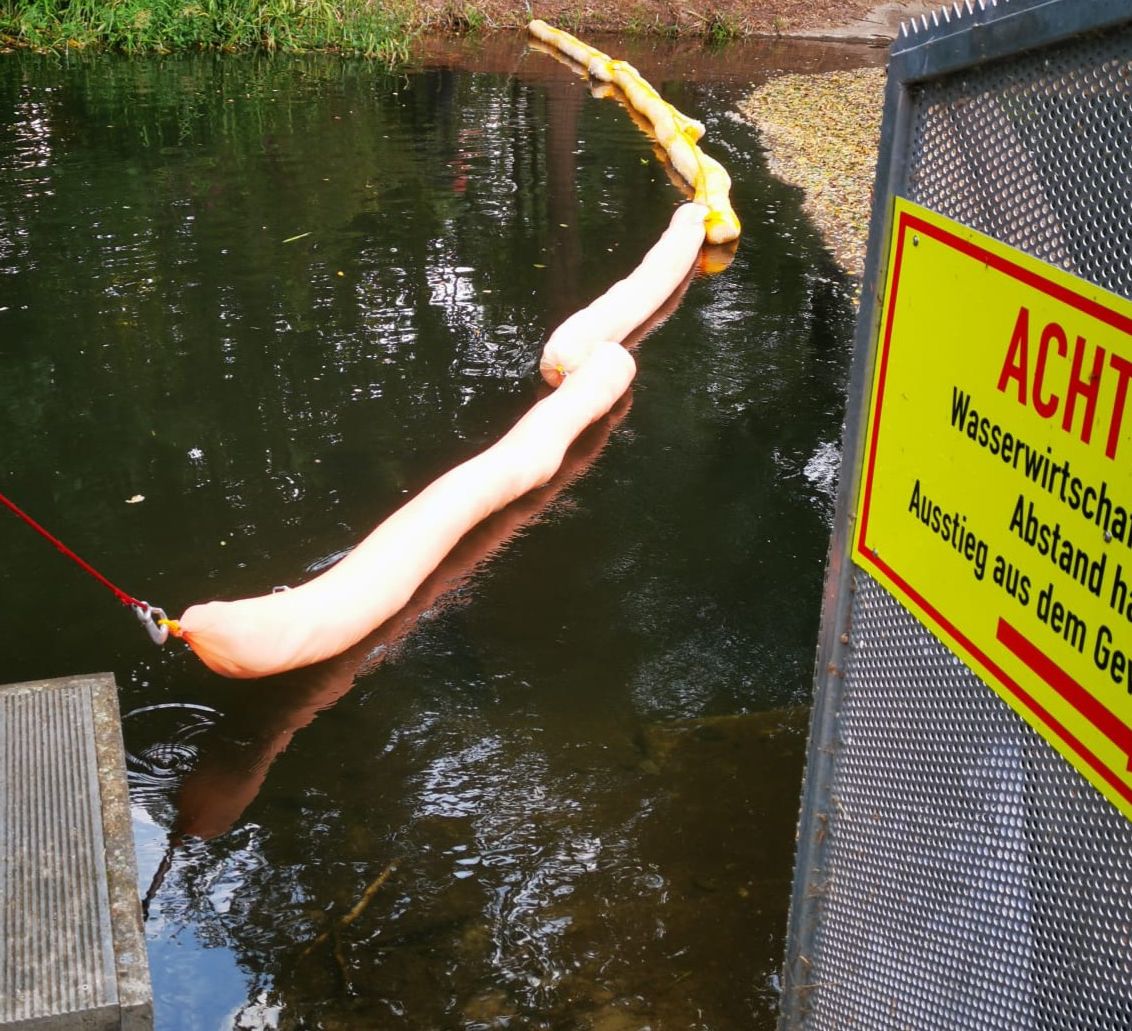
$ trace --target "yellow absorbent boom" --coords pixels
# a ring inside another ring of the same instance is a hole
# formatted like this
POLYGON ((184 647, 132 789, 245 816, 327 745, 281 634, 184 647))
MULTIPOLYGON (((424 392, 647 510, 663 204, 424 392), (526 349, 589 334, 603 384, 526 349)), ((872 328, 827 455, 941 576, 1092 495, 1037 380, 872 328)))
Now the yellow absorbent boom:
POLYGON ((529 31, 535 38, 559 51, 580 65, 593 78, 616 85, 623 93, 631 106, 647 119, 658 142, 665 150, 673 166, 695 191, 695 201, 709 209, 705 221, 706 239, 713 244, 726 243, 737 239, 741 232, 740 222, 730 202, 731 178, 719 162, 704 153, 698 144, 705 131, 703 124, 683 114, 662 98, 630 63, 614 59, 571 35, 537 19, 530 22, 529 31))

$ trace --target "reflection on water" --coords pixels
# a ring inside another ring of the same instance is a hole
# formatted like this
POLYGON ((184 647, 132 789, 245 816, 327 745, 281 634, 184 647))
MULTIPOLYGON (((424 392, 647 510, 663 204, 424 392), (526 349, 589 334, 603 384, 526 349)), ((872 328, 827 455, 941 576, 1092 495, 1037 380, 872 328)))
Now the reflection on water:
MULTIPOLYGON (((8 681, 111 668, 120 686, 159 1027, 754 1027, 773 1023, 813 645, 851 314, 850 292, 798 211, 796 195, 767 177, 753 132, 731 119, 736 75, 698 79, 647 54, 635 60, 677 105, 707 120, 709 148, 729 164, 746 236, 725 273, 697 277, 638 343, 640 372, 631 397, 583 439, 553 483, 484 524, 422 588, 406 611, 338 661, 264 682, 222 683, 176 647, 157 652, 107 595, 10 523, 0 531, 0 597, 6 625, 8 681)), ((549 329, 632 268, 681 200, 649 144, 613 100, 596 100, 569 70, 515 42, 477 52, 478 72, 431 64, 405 76, 323 58, 44 59, 9 54, 0 63, 0 464, 3 489, 124 587, 170 609, 295 582, 333 561, 408 494, 496 437, 540 395, 536 359, 549 329)))

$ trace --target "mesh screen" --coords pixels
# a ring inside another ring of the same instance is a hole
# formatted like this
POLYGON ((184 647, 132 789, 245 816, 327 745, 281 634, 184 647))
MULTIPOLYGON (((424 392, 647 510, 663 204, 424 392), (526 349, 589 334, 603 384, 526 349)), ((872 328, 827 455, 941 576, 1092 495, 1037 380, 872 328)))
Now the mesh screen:
POLYGON ((1132 29, 1128 28, 1011 60, 1006 68, 992 66, 934 83, 916 92, 912 161, 906 195, 917 202, 1119 294, 1132 297, 1132 29))
MULTIPOLYGON (((810 891, 820 899, 811 950, 804 956, 806 1027, 814 1029, 1132 1029, 1132 825, 871 578, 857 570, 852 609, 851 651, 838 708, 838 739, 824 817, 824 870, 809 870, 810 891)), ((911 199, 1127 297, 1132 289, 1132 30, 1120 30, 932 83, 913 93, 913 131, 906 193, 911 199)))
POLYGON ((808 1028, 851 1029, 1106 1029, 1128 1031, 1132 1016, 1132 826, 869 576, 858 572, 853 605, 853 648, 839 714, 838 750, 829 794, 827 880, 813 882, 824 902, 811 955, 808 1028))

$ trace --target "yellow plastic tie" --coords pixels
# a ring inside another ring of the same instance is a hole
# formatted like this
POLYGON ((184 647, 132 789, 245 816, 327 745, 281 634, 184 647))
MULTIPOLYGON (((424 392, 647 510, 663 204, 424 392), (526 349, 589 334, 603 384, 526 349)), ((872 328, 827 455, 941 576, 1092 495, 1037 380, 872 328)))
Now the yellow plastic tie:
POLYGON ((183 632, 178 620, 167 619, 159 619, 156 621, 159 626, 167 628, 172 636, 177 637, 182 637, 183 632))

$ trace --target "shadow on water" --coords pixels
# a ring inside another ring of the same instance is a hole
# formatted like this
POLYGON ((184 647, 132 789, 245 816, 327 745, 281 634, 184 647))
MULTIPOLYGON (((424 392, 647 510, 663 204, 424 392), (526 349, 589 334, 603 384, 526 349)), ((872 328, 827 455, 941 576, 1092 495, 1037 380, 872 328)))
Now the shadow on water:
MULTIPOLYGON (((708 121, 707 148, 729 167, 746 235, 726 272, 697 276, 641 342, 633 395, 577 445, 556 481, 485 524, 423 587, 407 610, 340 661, 257 684, 221 683, 178 648, 155 653, 109 597, 11 522, 0 533, 0 596, 6 627, 5 681, 110 668, 121 686, 159 1027, 759 1027, 773 1024, 813 649, 852 314, 851 291, 800 214, 797 195, 767 176, 754 132, 729 115, 743 85, 769 68, 874 61, 872 52, 774 45, 712 56, 654 46, 627 55, 677 104, 708 121)), ((405 496, 500 434, 539 394, 536 360, 548 330, 634 266, 681 198, 627 114, 553 61, 509 39, 430 53, 407 75, 323 58, 0 59, 0 480, 15 499, 126 588, 170 609, 300 580, 334 560, 405 496)))

